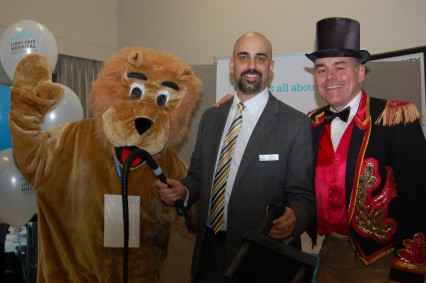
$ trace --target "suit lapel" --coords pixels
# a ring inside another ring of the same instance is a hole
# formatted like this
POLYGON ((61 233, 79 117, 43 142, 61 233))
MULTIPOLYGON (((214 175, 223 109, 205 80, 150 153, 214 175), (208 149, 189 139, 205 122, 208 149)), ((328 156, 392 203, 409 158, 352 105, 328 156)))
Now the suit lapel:
POLYGON ((313 128, 313 145, 315 156, 317 155, 318 147, 319 147, 319 143, 324 127, 324 110, 329 107, 328 104, 327 106, 314 110, 309 113, 308 112, 308 116, 311 120, 313 128))
POLYGON ((359 177, 359 170, 361 164, 357 164, 359 160, 363 160, 362 151, 360 150, 366 131, 363 129, 358 128, 355 123, 352 133, 349 147, 347 155, 346 168, 345 190, 346 198, 346 207, 350 208, 351 197, 353 189, 357 186, 359 177))
POLYGON ((232 105, 232 100, 226 102, 223 106, 218 108, 217 120, 215 124, 214 134, 213 139, 213 147, 216 152, 214 154, 216 157, 219 150, 218 148, 224 131, 224 129, 230 109, 232 105))
POLYGON ((275 117, 278 112, 278 100, 273 96, 269 93, 269 98, 267 103, 254 129, 248 142, 237 173, 234 184, 233 189, 236 187, 242 177, 253 162, 253 159, 258 158, 259 151, 260 149, 268 138, 271 132, 274 128, 277 120, 275 117))
POLYGON ((230 109, 232 105, 233 101, 234 100, 231 100, 226 102, 218 108, 217 116, 216 117, 216 122, 213 130, 211 158, 210 167, 208 172, 211 172, 210 177, 211 175, 211 179, 209 183, 212 183, 213 179, 213 175, 215 170, 216 163, 216 159, 219 153, 220 148, 220 144, 224 129, 230 109))

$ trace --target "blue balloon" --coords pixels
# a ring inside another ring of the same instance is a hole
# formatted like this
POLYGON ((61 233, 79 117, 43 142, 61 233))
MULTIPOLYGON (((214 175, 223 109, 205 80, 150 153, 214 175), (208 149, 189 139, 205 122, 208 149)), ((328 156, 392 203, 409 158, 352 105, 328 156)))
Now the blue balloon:
POLYGON ((11 148, 12 148, 12 144, 10 134, 10 129, 8 120, 8 116, 10 109, 10 86, 0 85, 0 150, 11 148))

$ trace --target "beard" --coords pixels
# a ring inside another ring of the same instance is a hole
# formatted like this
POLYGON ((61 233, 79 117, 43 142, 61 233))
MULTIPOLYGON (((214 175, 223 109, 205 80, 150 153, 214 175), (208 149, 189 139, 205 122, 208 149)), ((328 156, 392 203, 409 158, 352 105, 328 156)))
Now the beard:
POLYGON ((256 70, 248 70, 242 73, 241 74, 240 78, 238 81, 238 88, 246 95, 250 95, 259 93, 261 89, 262 83, 262 74, 256 70), (260 80, 259 80, 254 83, 250 83, 245 80, 242 79, 242 77, 247 74, 256 74, 259 76, 260 80))

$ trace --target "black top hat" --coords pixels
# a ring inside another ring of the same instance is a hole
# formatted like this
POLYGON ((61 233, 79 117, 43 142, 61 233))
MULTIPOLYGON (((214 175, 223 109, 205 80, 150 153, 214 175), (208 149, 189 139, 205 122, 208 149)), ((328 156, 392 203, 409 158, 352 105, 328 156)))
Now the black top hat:
POLYGON ((370 59, 370 55, 368 51, 364 50, 360 50, 360 25, 358 21, 347 18, 339 18, 328 18, 318 21, 316 27, 316 51, 306 55, 311 61, 315 62, 315 59, 319 58, 336 57, 351 57, 358 58, 363 65, 366 62, 370 59))

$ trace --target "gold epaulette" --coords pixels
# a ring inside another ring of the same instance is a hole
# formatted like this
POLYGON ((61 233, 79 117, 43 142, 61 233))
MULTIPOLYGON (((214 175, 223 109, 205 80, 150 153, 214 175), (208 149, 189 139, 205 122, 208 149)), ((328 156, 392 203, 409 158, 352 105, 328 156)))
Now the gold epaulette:
POLYGON ((388 126, 392 126, 400 124, 407 124, 412 123, 420 118, 420 115, 415 105, 409 102, 400 101, 396 100, 388 100, 386 106, 384 110, 374 123, 377 125, 388 126))

